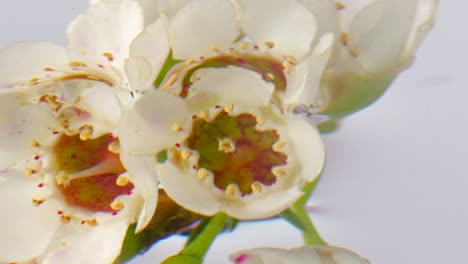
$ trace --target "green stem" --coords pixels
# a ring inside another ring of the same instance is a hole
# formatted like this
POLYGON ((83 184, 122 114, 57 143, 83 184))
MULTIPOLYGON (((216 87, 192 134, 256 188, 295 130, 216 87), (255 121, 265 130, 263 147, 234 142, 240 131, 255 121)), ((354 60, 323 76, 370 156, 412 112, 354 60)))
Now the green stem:
POLYGON ((180 251, 178 255, 172 256, 162 262, 162 264, 172 264, 201 263, 206 253, 220 231, 222 230, 227 219, 227 215, 224 213, 219 213, 212 217, 207 224, 201 227, 202 229, 194 239, 180 251))
POLYGON ((308 200, 315 189, 320 179, 321 174, 315 180, 311 182, 306 184, 303 188, 304 195, 293 204, 290 209, 290 213, 294 213, 296 217, 300 220, 302 228, 301 229, 303 236, 305 244, 322 244, 326 245, 327 243, 320 235, 317 230, 306 208, 308 200))

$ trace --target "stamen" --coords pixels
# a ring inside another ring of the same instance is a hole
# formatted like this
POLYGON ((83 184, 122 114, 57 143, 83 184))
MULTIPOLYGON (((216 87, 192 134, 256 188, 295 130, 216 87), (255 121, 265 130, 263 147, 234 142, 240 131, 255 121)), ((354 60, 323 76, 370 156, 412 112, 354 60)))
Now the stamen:
POLYGON ((33 174, 37 173, 37 170, 30 168, 26 168, 25 171, 25 175, 27 176, 31 176, 33 174))
POLYGON ((178 132, 179 132, 183 130, 182 126, 180 124, 176 123, 174 124, 173 124, 171 128, 173 130, 171 131, 178 132))
POLYGON ((36 140, 31 140, 31 142, 29 144, 30 147, 39 147, 40 145, 40 143, 36 140))
POLYGON ((288 73, 292 72, 294 69, 293 67, 289 62, 285 61, 282 65, 283 67, 286 71, 288 73))
POLYGON ((102 55, 106 57, 109 61, 113 61, 115 59, 112 53, 110 52, 103 52, 102 55))
POLYGON ((71 219, 71 216, 69 215, 65 215, 63 214, 59 216, 59 219, 64 223, 70 223, 71 219))
POLYGON ((90 226, 96 226, 98 223, 96 219, 94 218, 92 219, 86 220, 86 223, 90 226))
POLYGON ((208 49, 216 52, 219 52, 219 48, 217 46, 213 45, 208 48, 208 49))
POLYGON ((240 46, 241 49, 246 49, 248 47, 248 43, 246 42, 241 42, 239 46, 240 46))
POLYGON ((118 211, 122 210, 125 206, 123 202, 118 200, 114 200, 116 201, 112 202, 110 206, 111 206, 112 210, 117 211, 118 211))
POLYGON ((129 182, 130 184, 130 178, 127 176, 123 174, 122 174, 120 175, 119 175, 116 181, 116 183, 117 185, 123 187, 121 186, 126 186, 129 182))
POLYGON ((252 188, 253 192, 257 192, 257 193, 262 191, 263 187, 261 183, 259 182, 255 182, 251 184, 251 190, 252 188))
POLYGON ((88 125, 85 125, 87 126, 83 126, 80 130, 80 132, 79 136, 80 140, 84 141, 90 138, 88 137, 92 134, 93 130, 92 126, 88 125))
POLYGON ((66 188, 70 185, 70 177, 65 173, 66 172, 60 171, 58 175, 56 177, 56 181, 58 185, 61 185, 66 188))
POLYGON ((229 103, 225 105, 224 109, 226 113, 228 113, 232 111, 234 106, 232 103, 229 103))
POLYGON ((209 174, 207 170, 204 168, 200 168, 197 173, 198 178, 203 181, 208 175, 209 174))
POLYGON ((286 145, 286 141, 279 141, 273 145, 273 150, 278 151, 279 151, 286 145))
POLYGON ((286 61, 292 65, 296 65, 298 61, 297 60, 295 57, 289 55, 285 55, 284 58, 286 61))
POLYGON ((228 196, 234 196, 236 192, 236 184, 234 183, 229 184, 226 188, 226 191, 225 191, 228 196))
POLYGON ((265 123, 265 119, 263 117, 259 116, 256 118, 256 120, 257 124, 261 125, 265 123))
POLYGON ((357 57, 359 55, 358 51, 350 48, 349 51, 350 55, 353 57, 357 57))
POLYGON ((266 75, 270 81, 274 81, 275 80, 275 76, 271 73, 266 73, 266 75))
POLYGON ((206 110, 202 110, 199 114, 200 118, 202 118, 206 120, 210 119, 210 110, 208 109, 204 109, 206 110))
POLYGON ((272 169, 272 173, 277 177, 281 177, 286 175, 286 171, 284 167, 276 167, 272 169))
POLYGON ((121 146, 119 142, 118 141, 115 141, 111 142, 108 146, 108 150, 113 153, 117 154, 120 153, 120 148, 121 146))
POLYGON ((187 160, 190 156, 192 153, 190 150, 185 149, 181 151, 181 156, 183 160, 187 160))
POLYGON ((342 3, 338 1, 336 1, 336 8, 337 10, 341 10, 345 8, 345 5, 342 3))
POLYGON ((85 67, 88 65, 84 62, 80 61, 70 61, 69 64, 69 66, 74 67, 85 67))
POLYGON ((276 45, 275 44, 273 41, 265 41, 264 43, 267 47, 271 49, 272 48, 276 45))
POLYGON ((347 46, 348 44, 349 37, 347 33, 345 32, 341 32, 340 35, 340 40, 343 46, 347 46))
POLYGON ((33 197, 32 202, 34 206, 38 206, 42 204, 45 200, 46 199, 38 199, 34 198, 33 197))
POLYGON ((235 144, 232 139, 228 138, 224 138, 222 139, 218 139, 219 141, 219 145, 218 150, 223 152, 226 153, 231 153, 235 151, 236 149, 235 144))

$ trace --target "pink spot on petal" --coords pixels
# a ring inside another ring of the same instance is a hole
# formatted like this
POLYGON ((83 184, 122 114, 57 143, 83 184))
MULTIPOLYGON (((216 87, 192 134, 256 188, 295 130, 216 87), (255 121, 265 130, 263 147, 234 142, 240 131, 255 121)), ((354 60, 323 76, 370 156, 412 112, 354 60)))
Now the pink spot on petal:
POLYGON ((236 263, 239 263, 240 264, 246 261, 250 258, 250 255, 246 254, 242 254, 240 255, 236 258, 235 259, 236 263))

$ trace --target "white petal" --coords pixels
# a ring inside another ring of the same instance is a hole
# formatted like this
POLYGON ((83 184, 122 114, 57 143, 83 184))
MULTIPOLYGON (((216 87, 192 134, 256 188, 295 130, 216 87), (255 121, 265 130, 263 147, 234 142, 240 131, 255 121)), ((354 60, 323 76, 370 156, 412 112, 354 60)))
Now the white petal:
POLYGON ((12 94, 0 96, 0 168, 4 168, 33 154, 34 150, 29 144, 34 140, 44 144, 51 136, 56 124, 55 119, 47 105, 43 104, 21 104, 20 98, 12 94))
POLYGON ((92 136, 96 136, 116 130, 121 114, 121 107, 112 87, 98 83, 81 93, 81 98, 78 104, 79 106, 91 114, 94 131, 92 136))
POLYGON ((130 154, 155 154, 162 150, 174 145, 176 143, 186 137, 187 133, 192 128, 185 125, 191 120, 191 116, 183 99, 170 93, 156 90, 139 98, 136 102, 128 107, 124 112, 120 122, 119 133, 122 149, 130 154), (184 130, 176 132, 171 129, 175 124, 185 126, 184 130))
POLYGON ((134 1, 126 0, 119 1, 115 0, 109 0, 92 6, 73 20, 69 26, 67 32, 71 48, 81 54, 87 54, 94 58, 100 58, 101 61, 107 61, 107 58, 102 53, 107 52, 112 54, 114 58, 114 62, 121 68, 123 68, 123 61, 128 55, 129 47, 132 40, 140 33, 143 28, 143 15, 140 5, 134 1))
POLYGON ((357 53, 356 59, 368 72, 376 72, 393 70, 399 63, 407 41, 414 19, 417 5, 415 0, 382 0, 371 3, 357 13, 350 25, 349 38, 350 49, 357 53))
POLYGON ((219 210, 221 203, 217 198, 213 192, 211 192, 209 188, 217 188, 213 186, 206 186, 194 173, 184 172, 177 168, 170 162, 166 162, 157 166, 159 179, 166 192, 176 203, 189 210, 205 215, 215 215, 219 210))
POLYGON ((154 156, 132 156, 122 152, 120 156, 122 161, 129 173, 136 190, 143 196, 144 203, 141 209, 141 211, 138 217, 137 224, 135 232, 140 232, 146 227, 151 220, 155 212, 158 198, 158 180, 155 169, 155 160, 154 156))
POLYGON ((229 47, 234 40, 238 37, 239 33, 235 19, 235 9, 229 0, 193 0, 176 13, 170 23, 170 35, 169 35, 173 50, 173 57, 177 59, 184 59, 197 58, 208 53, 211 46, 215 46, 222 49, 229 47))
POLYGON ((308 53, 317 30, 317 23, 314 15, 295 0, 278 0, 274 1, 268 0, 258 0, 254 1, 244 0, 242 5, 241 24, 243 29, 249 37, 258 43, 262 43, 266 41, 272 41, 276 44, 274 50, 279 53, 295 56, 297 58, 301 58, 308 53))
POLYGON ((55 43, 44 41, 25 41, 11 44, 0 50, 0 77, 0 87, 4 87, 11 83, 28 80, 30 78, 43 76, 45 67, 55 68, 53 67, 64 65, 69 61, 64 47, 55 43))
POLYGON ((141 72, 145 74, 137 74, 137 78, 129 78, 134 89, 141 90, 148 87, 152 88, 152 84, 158 75, 169 53, 169 45, 166 28, 167 28, 167 18, 163 14, 157 21, 147 27, 132 43, 130 49, 130 59, 142 58, 150 64, 149 75, 147 72, 148 70, 142 67, 148 66, 141 62, 134 65, 138 67, 130 67, 127 61, 126 66, 126 71, 129 76, 132 71, 141 72))
POLYGON ((276 190, 266 193, 262 196, 256 196, 251 199, 248 197, 241 198, 241 203, 226 203, 221 209, 231 216, 235 217, 235 218, 244 220, 263 219, 279 214, 293 204, 303 193, 296 185, 287 189, 281 190, 276 190))
POLYGON ((217 95, 220 101, 219 103, 239 103, 252 106, 266 106, 270 101, 274 88, 274 84, 265 81, 259 73, 247 69, 236 67, 230 67, 228 68, 209 68, 202 74, 200 74, 200 79, 193 84, 191 88, 194 90, 202 92, 208 92, 217 95))
POLYGON ((37 181, 31 178, 26 177, 23 172, 15 171, 10 170, 0 174, 6 180, 0 184, 0 210, 2 213, 0 220, 0 262, 24 262, 36 257, 41 254, 47 247, 58 227, 60 223, 59 219, 56 214, 57 206, 52 200, 47 200, 38 207, 32 205, 32 198, 40 199, 44 198, 37 186, 37 181))
POLYGON ((163 0, 138 0, 142 6, 144 11, 145 21, 146 25, 151 23, 155 21, 158 17, 160 13, 168 15, 173 15, 186 4, 190 0, 169 0, 171 1, 163 0))
POLYGON ((289 249, 275 248, 255 248, 238 251, 230 256, 230 260, 238 264, 319 264, 331 263, 342 264, 369 264, 368 260, 361 257, 352 251, 342 248, 330 246, 314 245, 306 246, 289 249))
POLYGON ((65 235, 64 237, 59 238, 56 242, 49 250, 42 263, 47 264, 80 263, 93 264, 113 263, 116 257, 120 254, 123 241, 124 240, 128 225, 128 220, 124 218, 116 218, 116 220, 90 227, 84 231, 79 231, 65 235))
POLYGON ((285 95, 285 102, 288 104, 301 104, 310 105, 316 102, 316 96, 324 70, 327 65, 332 48, 333 42, 333 37, 332 33, 323 35, 312 53, 305 58, 300 64, 296 66, 290 76, 289 81, 285 95))
POLYGON ((325 160, 325 150, 323 142, 317 129, 301 115, 293 116, 288 117, 288 136, 294 145, 293 147, 298 157, 302 159, 302 176, 307 181, 311 181, 317 177, 321 172, 323 168, 325 160))

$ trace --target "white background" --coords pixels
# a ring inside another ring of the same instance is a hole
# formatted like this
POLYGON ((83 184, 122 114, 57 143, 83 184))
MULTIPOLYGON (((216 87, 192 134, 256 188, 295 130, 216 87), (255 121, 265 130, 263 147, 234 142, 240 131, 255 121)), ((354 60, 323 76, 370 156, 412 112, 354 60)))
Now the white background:
MULTIPOLYGON (((438 11, 436 26, 418 51, 416 63, 408 70, 402 73, 382 99, 366 109, 348 118, 338 132, 324 136, 328 154, 326 171, 311 203, 316 206, 312 214, 321 233, 332 244, 348 247, 371 259, 374 264, 423 264, 468 263, 468 103, 468 29, 468 1, 443 0, 438 11)), ((12 1, 0 0, 0 46, 17 40, 48 39, 65 42, 64 31, 68 22, 88 4, 86 0, 18 0, 12 1)), ((207 257, 206 263, 227 263, 226 255, 238 249, 257 246, 277 246, 288 247, 301 245, 300 233, 280 220, 241 225, 236 232, 220 236, 207 257)), ((156 245, 151 252, 134 260, 133 264, 157 263, 180 248, 183 242, 183 238, 175 237, 156 245)))

